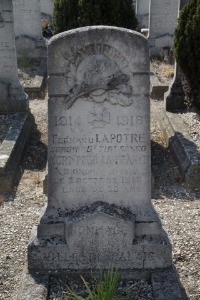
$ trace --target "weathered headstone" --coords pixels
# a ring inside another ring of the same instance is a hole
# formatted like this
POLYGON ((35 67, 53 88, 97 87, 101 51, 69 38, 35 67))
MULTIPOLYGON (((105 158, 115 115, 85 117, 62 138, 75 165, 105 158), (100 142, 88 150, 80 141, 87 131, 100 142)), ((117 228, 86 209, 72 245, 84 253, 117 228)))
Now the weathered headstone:
MULTIPOLYGON (((175 65, 174 76, 171 84, 170 85, 168 92, 165 93, 164 98, 164 106, 167 111, 176 111, 185 108, 184 98, 185 96, 183 89, 181 76, 181 72, 179 64, 176 61, 175 65)), ((180 1, 180 11, 183 7, 183 6, 190 0, 184 0, 180 1)), ((179 11, 178 14, 179 16, 179 11)))
POLYGON ((15 44, 14 26, 13 21, 12 4, 12 0, 0 0, 0 96, 0 113, 5 113, 22 112, 28 110, 28 101, 27 96, 24 92, 23 88, 20 83, 18 78, 17 63, 15 44))
POLYGON ((170 49, 173 45, 173 37, 175 29, 177 25, 177 19, 179 7, 179 0, 150 0, 150 20, 149 33, 150 51, 150 55, 153 56, 161 55, 162 49, 167 47, 170 49))
POLYGON ((13 0, 14 21, 15 25, 16 47, 18 56, 40 57, 47 54, 42 53, 46 51, 44 51, 45 44, 44 40, 42 36, 41 21, 41 11, 40 0, 33 0, 29 1, 25 0, 13 0))
POLYGON ((148 0, 137 0, 136 5, 136 15, 138 22, 138 29, 147 28, 149 27, 149 17, 150 1, 148 0))
POLYGON ((37 237, 29 244, 28 255, 29 269, 36 270, 46 269, 51 270, 59 269, 84 270, 95 268, 105 269, 111 264, 121 269, 150 269, 167 267, 171 265, 171 246, 167 238, 163 233, 160 221, 151 203, 150 131, 149 92, 149 51, 147 39, 140 34, 129 30, 103 26, 80 28, 54 36, 49 43, 48 56, 49 92, 48 191, 48 205, 38 227, 37 237))
POLYGON ((52 23, 52 19, 54 6, 54 0, 40 0, 41 2, 41 10, 42 18, 49 20, 50 23, 52 23))

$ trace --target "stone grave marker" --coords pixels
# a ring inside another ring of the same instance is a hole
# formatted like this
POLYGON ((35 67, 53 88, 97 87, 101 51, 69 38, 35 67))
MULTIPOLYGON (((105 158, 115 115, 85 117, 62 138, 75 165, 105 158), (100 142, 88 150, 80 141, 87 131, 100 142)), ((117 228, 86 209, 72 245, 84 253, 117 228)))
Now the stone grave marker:
MULTIPOLYGON (((184 98, 185 96, 182 85, 181 72, 179 64, 176 62, 175 64, 174 75, 173 79, 169 87, 169 89, 164 95, 164 106, 167 111, 177 111, 177 110, 185 108, 184 98)), ((184 5, 190 0, 184 0, 180 1, 180 11, 184 6, 184 5)), ((179 17, 179 13, 178 11, 178 15, 179 17)))
POLYGON ((138 20, 138 29, 147 28, 149 28, 149 12, 150 6, 149 8, 150 2, 149 0, 137 0, 136 5, 136 16, 138 20))
POLYGON ((28 109, 28 100, 27 96, 24 92, 23 88, 20 83, 18 78, 17 63, 15 43, 14 26, 13 21, 12 0, 0 0, 0 91, 1 95, 0 100, 0 113, 11 113, 27 111, 28 109))
POLYGON ((22 56, 37 57, 46 56, 45 50, 45 44, 44 40, 42 36, 41 21, 41 9, 40 0, 33 0, 29 1, 25 0, 13 0, 14 19, 15 27, 16 47, 18 56, 22 56))
POLYGON ((163 48, 169 48, 173 47, 173 37, 175 29, 177 25, 177 19, 179 7, 179 0, 150 0, 150 20, 149 33, 150 51, 150 55, 153 56, 161 55, 163 48))
POLYGON ((95 268, 105 269, 111 264, 123 270, 164 268, 172 265, 171 254, 171 244, 163 233, 161 223, 151 203, 150 127, 149 74, 149 51, 147 39, 140 34, 133 31, 114 27, 100 26, 95 26, 76 29, 56 35, 50 41, 48 51, 48 72, 49 78, 48 87, 49 99, 48 184, 48 204, 37 230, 37 235, 30 243, 28 249, 28 264, 30 270, 64 270, 89 270, 95 268))

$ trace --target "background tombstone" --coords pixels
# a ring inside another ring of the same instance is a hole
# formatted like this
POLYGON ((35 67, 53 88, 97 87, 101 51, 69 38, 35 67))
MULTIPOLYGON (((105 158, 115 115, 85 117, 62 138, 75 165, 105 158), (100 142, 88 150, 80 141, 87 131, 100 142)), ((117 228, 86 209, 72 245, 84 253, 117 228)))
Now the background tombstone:
POLYGON ((136 15, 138 22, 138 29, 141 30, 143 28, 148 28, 149 26, 149 8, 150 1, 148 0, 137 0, 136 5, 136 15))
MULTIPOLYGON (((174 76, 172 82, 169 87, 169 89, 164 95, 164 106, 167 111, 176 111, 185 108, 184 99, 185 95, 183 89, 181 76, 181 72, 179 64, 177 62, 175 63, 174 76)), ((183 6, 190 0, 184 0, 180 1, 180 11, 183 7, 183 6)), ((179 11, 178 14, 179 16, 179 11)))
POLYGON ((169 49, 173 47, 173 37, 175 29, 177 25, 177 19, 179 7, 179 0, 150 0, 150 22, 149 31, 150 53, 151 56, 158 56, 162 55, 162 49, 165 48, 169 48, 169 49))
POLYGON ((0 95, 1 93, 0 102, 0 113, 11 113, 27 111, 28 109, 28 100, 27 96, 24 92, 23 88, 20 83, 18 78, 17 63, 15 44, 14 26, 13 22, 12 5, 12 0, 0 0, 0 95))
POLYGON ((171 245, 162 231, 161 223, 151 203, 150 129, 149 68, 149 51, 147 39, 140 34, 132 31, 115 27, 99 26, 81 28, 56 35, 50 40, 48 52, 49 95, 48 188, 48 205, 38 227, 37 237, 33 239, 28 248, 28 262, 30 270, 53 270, 57 269, 86 270, 97 268, 105 269, 111 264, 123 270, 164 268, 171 265, 171 245))
POLYGON ((54 0, 40 0, 41 2, 41 14, 42 18, 47 19, 52 25, 52 19, 54 7, 54 0))
POLYGON ((45 49, 45 44, 44 40, 42 36, 41 21, 41 11, 40 0, 33 0, 29 1, 25 0, 13 0, 14 21, 15 25, 16 46, 17 52, 17 56, 21 56, 36 57, 46 56, 45 49))

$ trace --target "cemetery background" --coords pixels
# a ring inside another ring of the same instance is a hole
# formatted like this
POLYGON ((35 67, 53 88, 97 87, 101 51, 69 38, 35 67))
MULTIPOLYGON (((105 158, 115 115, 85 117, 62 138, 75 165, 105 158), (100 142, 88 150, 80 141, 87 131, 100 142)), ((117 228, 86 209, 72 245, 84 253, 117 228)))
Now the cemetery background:
MULTIPOLYGON (((1 195, 0 218, 1 216, 0 247, 0 300, 17 299, 17 294, 20 288, 22 273, 26 262, 27 246, 31 230, 33 226, 38 224, 41 213, 41 210, 46 202, 46 198, 43 192, 42 181, 45 173, 44 169, 46 160, 47 132, 47 98, 44 100, 35 99, 30 101, 31 110, 35 117, 37 128, 34 128, 29 146, 24 162, 21 166, 21 170, 23 173, 19 186, 15 188, 12 194, 7 194, 1 195)), ((152 170, 154 178, 154 187, 152 191, 152 196, 153 202, 160 215, 162 222, 168 233, 173 245, 173 259, 182 283, 190 300, 195 300, 199 299, 200 291, 200 283, 199 240, 199 232, 200 210, 199 204, 200 192, 188 190, 180 180, 176 165, 174 163, 172 157, 163 140, 157 119, 160 109, 163 105, 163 101, 151 100, 152 119, 151 123, 152 141, 152 170)))
MULTIPOLYGON (((46 155, 46 100, 37 100, 30 103, 31 108, 36 118, 39 130, 34 130, 33 136, 27 154, 26 159, 21 168, 25 170, 16 193, 3 195, 1 198, 2 205, 0 209, 0 213, 4 224, 8 224, 7 229, 2 231, 3 241, 1 249, 0 267, 5 271, 0 274, 0 279, 3 283, 3 293, 0 297, 7 299, 15 299, 25 259, 26 248, 31 229, 33 224, 37 225, 39 220, 40 210, 46 200, 42 192, 42 181, 46 155), (13 252, 13 234, 16 239, 14 242, 16 246, 13 252), (40 154, 44 152, 44 156, 40 154)), ((173 162, 169 152, 165 149, 156 119, 162 103, 152 99, 153 114, 152 125, 152 145, 153 173, 155 180, 155 185, 153 193, 154 203, 158 210, 166 225, 167 232, 172 235, 174 251, 174 259, 185 288, 189 293, 191 299, 198 299, 199 295, 198 252, 198 227, 199 211, 197 199, 199 199, 199 191, 192 192, 186 189, 180 180, 176 165, 173 162), (184 230, 188 227, 187 234, 184 230)))

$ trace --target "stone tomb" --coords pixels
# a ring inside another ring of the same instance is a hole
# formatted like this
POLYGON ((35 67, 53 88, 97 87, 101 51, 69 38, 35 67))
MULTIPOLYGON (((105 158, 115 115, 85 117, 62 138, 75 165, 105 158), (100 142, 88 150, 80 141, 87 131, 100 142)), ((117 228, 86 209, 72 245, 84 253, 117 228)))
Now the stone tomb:
POLYGON ((150 0, 150 21, 149 32, 150 52, 150 56, 161 55, 164 48, 169 48, 173 47, 173 37, 175 29, 177 25, 177 19, 179 7, 179 0, 150 0))
POLYGON ((12 0, 0 0, 0 91, 1 95, 0 102, 0 113, 9 113, 22 112, 28 110, 28 101, 27 96, 24 92, 23 88, 20 83, 18 78, 16 53, 14 29, 12 7, 12 0))
POLYGON ((172 265, 171 254, 171 245, 162 230, 160 221, 151 204, 150 131, 149 92, 149 52, 147 39, 140 34, 129 30, 114 27, 98 26, 81 28, 56 35, 50 40, 48 52, 49 95, 48 188, 48 203, 46 211, 40 221, 37 232, 37 236, 30 243, 28 249, 28 264, 30 270, 60 270, 64 269, 79 270, 87 270, 95 268, 105 269, 111 264, 123 270, 164 268, 172 265))
POLYGON ((25 0, 13 0, 14 19, 15 25, 15 33, 16 41, 17 55, 20 56, 39 57, 46 56, 45 45, 44 40, 42 36, 41 21, 41 9, 40 0, 33 0, 29 1, 25 0))
MULTIPOLYGON (((174 75, 173 79, 169 87, 169 89, 164 95, 164 106, 167 111, 176 111, 182 109, 186 107, 184 101, 185 94, 184 93, 182 83, 182 78, 180 67, 178 63, 176 62, 175 64, 174 75)), ((180 11, 185 5, 190 0, 183 0, 181 1, 180 2, 180 11)), ((179 16, 179 12, 178 10, 178 14, 177 19, 179 16)))
POLYGON ((138 29, 147 28, 149 28, 149 17, 150 1, 148 0, 137 0, 136 5, 136 14, 138 22, 138 29))

